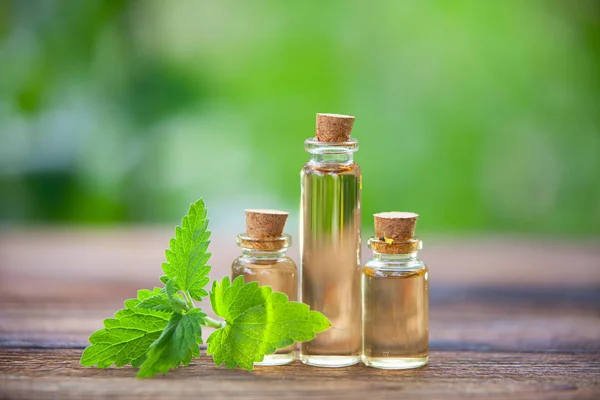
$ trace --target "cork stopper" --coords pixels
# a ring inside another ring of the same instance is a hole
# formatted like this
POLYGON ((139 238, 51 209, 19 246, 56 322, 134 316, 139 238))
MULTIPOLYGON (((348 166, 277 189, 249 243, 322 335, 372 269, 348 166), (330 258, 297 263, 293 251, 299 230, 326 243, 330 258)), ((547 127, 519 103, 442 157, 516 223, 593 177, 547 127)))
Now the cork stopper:
POLYGON ((287 212, 275 210, 253 209, 245 209, 246 219, 246 233, 248 237, 256 239, 261 239, 278 238, 282 236, 284 227, 289 213, 287 212))
POLYGON ((327 142, 336 143, 345 142, 349 140, 351 136, 351 133, 355 117, 346 115, 321 113, 318 113, 316 117, 316 137, 318 142, 327 142))
POLYGON ((407 241, 413 238, 418 217, 418 214, 409 212, 384 212, 382 213, 374 214, 374 221, 376 237, 387 239, 393 239, 393 241, 407 241))

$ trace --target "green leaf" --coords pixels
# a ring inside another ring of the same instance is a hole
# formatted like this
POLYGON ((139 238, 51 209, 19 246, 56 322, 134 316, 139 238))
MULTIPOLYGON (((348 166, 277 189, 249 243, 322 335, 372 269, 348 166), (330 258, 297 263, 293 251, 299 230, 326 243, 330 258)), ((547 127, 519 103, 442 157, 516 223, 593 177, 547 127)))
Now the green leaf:
POLYGON ((155 288, 152 296, 146 298, 135 307, 169 312, 180 311, 188 309, 187 305, 180 294, 177 294, 178 290, 174 279, 170 279, 166 284, 165 288, 161 289, 155 288))
POLYGON ((201 199, 191 205, 187 215, 182 218, 181 227, 176 228, 175 238, 170 240, 170 250, 165 251, 167 262, 163 264, 163 271, 169 279, 174 279, 178 289, 190 295, 196 301, 209 294, 203 288, 210 281, 207 276, 211 268, 206 264, 210 257, 210 253, 206 253, 209 243, 210 232, 206 230, 208 223, 204 201, 201 199))
POLYGON ((106 368, 114 364, 119 367, 127 364, 140 365, 148 348, 160 336, 171 316, 171 313, 136 307, 143 301, 157 294, 160 289, 152 290, 139 290, 137 299, 130 299, 125 302, 125 309, 119 310, 113 318, 104 320, 105 328, 97 331, 90 336, 89 341, 91 345, 85 349, 81 358, 81 365, 90 366, 96 365, 100 368, 106 368))
POLYGON ((176 283, 176 279, 170 279, 166 284, 165 288, 162 290, 166 295, 168 299, 169 303, 174 310, 186 310, 188 309, 187 305, 182 296, 178 292, 178 288, 176 283))
POLYGON ((174 310, 168 297, 165 293, 159 293, 144 300, 137 304, 136 308, 140 308, 154 310, 158 311, 169 312, 169 313, 174 312, 174 310))
POLYGON ((236 278, 232 284, 227 276, 220 283, 215 281, 210 295, 213 311, 226 320, 226 326, 213 332, 207 340, 208 345, 207 354, 212 355, 216 365, 224 364, 229 368, 235 368, 238 364, 242 369, 253 370, 253 363, 262 361, 265 354, 273 353, 278 348, 286 347, 294 342, 310 341, 315 338, 316 334, 325 330, 331 325, 329 321, 323 314, 310 310, 306 304, 289 301, 285 294, 272 291, 270 286, 260 286, 255 282, 244 284, 243 277, 236 278))
POLYGON ((177 367, 182 364, 187 366, 191 360, 192 356, 199 357, 199 349, 198 345, 202 343, 200 325, 206 315, 198 309, 192 309, 186 314, 174 313, 159 338, 148 349, 147 356, 140 368, 137 377, 142 378, 155 376, 159 372, 164 374, 173 368, 177 367))

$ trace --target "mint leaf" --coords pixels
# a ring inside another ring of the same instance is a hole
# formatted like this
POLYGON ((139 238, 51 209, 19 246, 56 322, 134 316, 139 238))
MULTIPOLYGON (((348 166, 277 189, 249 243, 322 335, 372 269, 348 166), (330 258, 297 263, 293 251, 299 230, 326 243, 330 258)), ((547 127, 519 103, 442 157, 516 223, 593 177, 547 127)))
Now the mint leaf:
POLYGON ((162 291, 166 296, 169 302, 172 303, 175 308, 183 303, 183 308, 185 308, 185 303, 182 297, 178 293, 178 288, 176 282, 176 277, 167 281, 165 287, 162 291))
POLYGON ((331 324, 324 315, 316 311, 311 311, 307 305, 289 301, 285 294, 272 291, 270 286, 260 286, 255 282, 245 284, 242 277, 237 277, 232 284, 227 276, 220 283, 215 280, 210 296, 212 306, 215 313, 226 320, 226 326, 213 332, 208 339, 207 354, 212 355, 216 365, 224 364, 229 368, 234 368, 238 365, 247 370, 253 370, 253 363, 262 361, 265 354, 273 353, 277 349, 298 342, 309 341, 314 338, 316 333, 326 330, 331 324))
POLYGON ((185 314, 173 313, 166 327, 160 336, 150 347, 147 352, 145 360, 141 366, 139 371, 137 377, 142 378, 155 376, 158 372, 165 373, 181 364, 187 366, 191 360, 192 356, 199 357, 199 349, 198 345, 202 342, 200 325, 206 315, 198 309, 193 309, 185 314))
POLYGON ((140 365, 148 348, 160 336, 172 314, 155 310, 139 308, 136 305, 158 293, 159 288, 154 291, 146 290, 139 290, 137 298, 125 301, 125 309, 119 310, 113 318, 103 320, 105 328, 97 331, 88 338, 91 345, 84 350, 80 363, 85 366, 91 366, 96 365, 100 368, 106 368, 114 364, 119 367, 127 364, 140 365))
POLYGON ((148 298, 137 304, 136 308, 148 309, 153 310, 167 312, 172 313, 174 310, 170 302, 168 297, 165 293, 159 292, 159 293, 148 298))
POLYGON ((208 273, 212 267, 206 265, 210 257, 210 253, 206 253, 209 243, 210 232, 207 231, 208 220, 206 218, 206 209, 203 200, 201 199, 191 205, 187 215, 182 218, 181 227, 177 227, 175 237, 170 240, 170 250, 165 251, 167 262, 163 264, 163 271, 169 279, 174 279, 178 289, 189 295, 196 301, 209 294, 203 288, 209 282, 208 273))
POLYGON ((164 289, 155 288, 151 296, 141 301, 136 307, 160 311, 172 312, 177 311, 187 310, 187 306, 181 295, 177 293, 178 291, 174 279, 170 279, 167 283, 164 289))
POLYGON ((214 282, 210 298, 214 311, 226 321, 218 321, 210 318, 194 305, 193 299, 199 300, 208 294, 203 287, 210 281, 207 276, 211 267, 206 264, 211 255, 207 251, 210 234, 207 230, 206 210, 202 199, 192 204, 170 244, 170 249, 166 251, 167 262, 162 265, 165 275, 160 278, 165 287, 138 291, 137 298, 126 300, 124 309, 117 312, 114 318, 104 320, 105 327, 90 336, 90 345, 84 351, 81 360, 82 365, 106 368, 112 365, 121 366, 128 364, 140 368, 137 376, 143 378, 166 372, 181 365, 188 365, 193 356, 199 356, 199 346, 201 339, 201 325, 217 329, 208 339, 208 354, 212 354, 216 365, 225 364, 230 368, 241 367, 252 371, 254 362, 263 361, 264 355, 298 341, 312 340, 316 334, 328 328, 330 324, 326 317, 301 303, 290 302, 285 294, 272 292, 269 286, 259 287, 256 282, 245 284, 241 276, 232 283, 228 277, 219 282, 214 282))

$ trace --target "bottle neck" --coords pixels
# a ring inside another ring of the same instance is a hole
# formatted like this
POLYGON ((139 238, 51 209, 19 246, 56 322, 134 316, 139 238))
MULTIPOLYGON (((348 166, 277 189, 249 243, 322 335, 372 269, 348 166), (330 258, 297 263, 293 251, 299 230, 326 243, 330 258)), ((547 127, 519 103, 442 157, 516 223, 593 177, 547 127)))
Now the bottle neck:
POLYGON ((310 153, 310 162, 314 164, 352 164, 354 161, 354 157, 353 153, 340 153, 336 154, 324 153, 310 153))
POLYGON ((242 256, 248 258, 258 259, 263 260, 274 260, 282 258, 286 256, 287 249, 282 249, 274 251, 269 251, 252 249, 248 248, 242 248, 242 256))
POLYGON ((352 138, 345 142, 336 143, 324 142, 319 142, 314 138, 305 139, 305 150, 310 153, 310 163, 317 164, 328 164, 339 165, 352 164, 354 161, 354 154, 359 148, 357 140, 352 138))
POLYGON ((409 253, 405 254, 390 254, 380 253, 373 251, 373 259, 378 260, 383 262, 404 263, 410 263, 418 260, 418 252, 409 253))

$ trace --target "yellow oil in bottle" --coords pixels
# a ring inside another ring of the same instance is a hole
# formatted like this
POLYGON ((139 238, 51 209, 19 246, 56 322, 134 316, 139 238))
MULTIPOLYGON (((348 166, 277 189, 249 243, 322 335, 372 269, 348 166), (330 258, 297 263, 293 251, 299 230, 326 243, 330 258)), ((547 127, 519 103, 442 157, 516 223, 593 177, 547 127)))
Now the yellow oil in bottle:
POLYGON ((303 362, 310 365, 330 367, 340 367, 354 364, 360 361, 361 344, 360 245, 361 218, 360 209, 360 170, 357 164, 352 162, 345 165, 307 163, 302 171, 301 224, 301 248, 302 266, 301 271, 302 301, 314 310, 321 312, 331 321, 332 325, 328 330, 319 334, 313 341, 300 344, 300 357, 303 362))
POLYGON ((428 269, 422 262, 418 261, 417 265, 403 267, 369 266, 369 262, 363 269, 362 275, 363 293, 363 361, 366 365, 386 369, 403 369, 420 367, 428 363, 428 345, 429 341, 428 328, 428 269))

